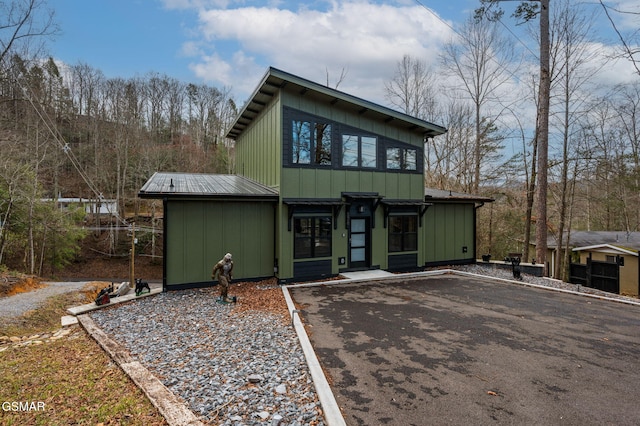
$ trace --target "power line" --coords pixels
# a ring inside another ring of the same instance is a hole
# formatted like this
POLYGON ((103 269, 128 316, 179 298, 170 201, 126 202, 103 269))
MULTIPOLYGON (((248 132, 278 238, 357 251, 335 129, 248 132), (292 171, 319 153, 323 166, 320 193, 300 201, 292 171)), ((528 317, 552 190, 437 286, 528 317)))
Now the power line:
MULTIPOLYGON (((41 107, 32 99, 36 96, 29 85, 29 91, 22 82, 20 77, 14 72, 14 80, 22 91, 23 95, 28 101, 59 147, 68 158, 84 182, 100 201, 104 200, 103 194, 86 173, 82 169, 80 162, 67 142, 59 131, 57 126, 45 109, 41 107)), ((114 215, 122 224, 127 224, 126 220, 120 216, 120 212, 116 210, 114 215)))
MULTIPOLYGON (((460 33, 452 26, 431 9, 423 4, 420 0, 414 0, 417 4, 425 9, 428 13, 432 15, 464 40, 469 41, 465 38, 463 34, 460 33)), ((503 23, 501 19, 498 19, 501 25, 506 28, 517 41, 538 60, 538 55, 529 48, 509 27, 503 23)))

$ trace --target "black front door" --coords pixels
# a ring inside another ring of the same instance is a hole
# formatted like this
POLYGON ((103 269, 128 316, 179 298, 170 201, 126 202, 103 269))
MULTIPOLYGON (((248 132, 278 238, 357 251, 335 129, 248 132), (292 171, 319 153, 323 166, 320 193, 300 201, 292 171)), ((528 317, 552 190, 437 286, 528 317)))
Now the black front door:
POLYGON ((365 217, 366 218, 350 218, 349 249, 349 268, 368 268, 370 264, 370 219, 365 217))

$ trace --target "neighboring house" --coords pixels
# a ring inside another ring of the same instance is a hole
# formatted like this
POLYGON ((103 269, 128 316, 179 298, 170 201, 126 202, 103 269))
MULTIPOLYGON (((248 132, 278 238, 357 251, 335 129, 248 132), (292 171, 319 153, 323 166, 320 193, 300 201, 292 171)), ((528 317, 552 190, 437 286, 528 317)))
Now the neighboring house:
POLYGON ((165 235, 164 266, 164 289, 211 285, 210 270, 227 251, 234 255, 234 279, 255 279, 276 276, 280 282, 307 280, 335 276, 344 271, 379 269, 403 271, 438 265, 474 263, 476 258, 476 210, 491 198, 424 189, 424 140, 446 133, 444 128, 270 67, 228 132, 227 137, 235 140, 235 175, 210 175, 167 173, 155 173, 139 192, 140 198, 163 199, 165 235))
POLYGON ((578 264, 571 264, 571 281, 611 292, 638 297, 640 292, 640 264, 639 260, 640 240, 640 232, 591 232, 575 232, 575 239, 572 233, 571 241, 572 251, 578 254, 580 259, 578 264))
POLYGON ((41 200, 47 202, 54 202, 60 210, 67 210, 70 208, 82 207, 86 214, 106 216, 118 216, 117 200, 108 199, 96 200, 97 199, 74 198, 67 198, 59 197, 57 198, 48 198, 41 200))
MULTIPOLYGON (((558 247, 557 237, 553 235, 549 235, 547 241, 547 252, 546 257, 549 268, 549 276, 560 279, 562 277, 555 277, 556 255, 559 249, 561 253, 563 257, 567 246, 567 237, 570 236, 569 251, 575 251, 574 248, 607 244, 626 246, 631 248, 640 249, 640 232, 612 231, 571 231, 569 235, 566 231, 563 238, 562 247, 558 247)), ((535 258, 535 250, 536 246, 534 240, 530 244, 530 251, 532 258, 535 258)))

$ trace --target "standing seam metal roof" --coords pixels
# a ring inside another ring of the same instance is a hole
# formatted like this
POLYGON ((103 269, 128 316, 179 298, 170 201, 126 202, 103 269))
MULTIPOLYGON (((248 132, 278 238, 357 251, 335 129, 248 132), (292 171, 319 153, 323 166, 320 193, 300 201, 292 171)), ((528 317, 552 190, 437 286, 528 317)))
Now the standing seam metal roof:
POLYGON ((270 198, 277 199, 279 195, 278 191, 242 176, 219 174, 175 173, 156 172, 145 184, 138 193, 140 198, 163 198, 169 196, 227 197, 238 198, 270 198))

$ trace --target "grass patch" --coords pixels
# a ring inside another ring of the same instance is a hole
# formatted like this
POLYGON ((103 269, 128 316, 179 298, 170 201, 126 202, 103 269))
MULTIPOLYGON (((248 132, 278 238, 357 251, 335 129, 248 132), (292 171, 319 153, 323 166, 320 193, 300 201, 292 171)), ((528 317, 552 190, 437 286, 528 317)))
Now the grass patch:
POLYGON ((91 338, 79 328, 72 337, 36 346, 12 348, 0 353, 0 401, 7 402, 32 402, 44 404, 44 410, 24 412, 0 410, 0 425, 66 425, 70 424, 89 425, 103 424, 150 425, 166 425, 166 421, 141 391, 91 338))
MULTIPOLYGON (((166 421, 144 394, 81 327, 76 325, 72 334, 61 339, 37 345, 21 346, 10 346, 0 353, 0 414, 0 425, 6 426, 41 425, 112 425, 154 426, 167 425, 166 421), (44 408, 28 411, 16 411, 12 409, 11 403, 22 403, 35 408, 44 408)), ((91 302, 104 283, 89 283, 81 292, 76 291, 50 297, 41 307, 22 316, 0 324, 0 336, 27 336, 47 333, 61 329, 60 319, 69 307, 91 302)))
POLYGON ((60 320, 61 316, 67 315, 66 310, 68 306, 74 306, 73 301, 78 298, 77 294, 70 293, 49 297, 44 305, 36 310, 30 311, 19 317, 8 320, 7 323, 0 326, 0 335, 17 336, 21 336, 53 331, 59 329, 61 325, 60 320))

